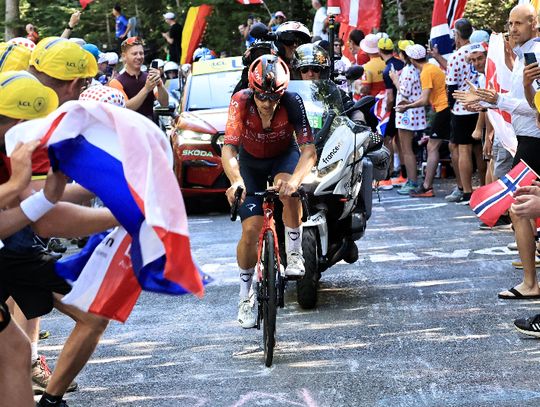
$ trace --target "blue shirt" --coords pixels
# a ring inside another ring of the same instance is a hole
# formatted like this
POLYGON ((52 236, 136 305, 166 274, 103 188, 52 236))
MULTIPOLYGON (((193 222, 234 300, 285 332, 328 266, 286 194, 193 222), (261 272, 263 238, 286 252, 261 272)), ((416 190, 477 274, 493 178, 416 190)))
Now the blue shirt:
POLYGON ((116 21, 115 19, 116 25, 116 38, 120 38, 126 31, 128 24, 128 19, 123 15, 116 17, 116 21))

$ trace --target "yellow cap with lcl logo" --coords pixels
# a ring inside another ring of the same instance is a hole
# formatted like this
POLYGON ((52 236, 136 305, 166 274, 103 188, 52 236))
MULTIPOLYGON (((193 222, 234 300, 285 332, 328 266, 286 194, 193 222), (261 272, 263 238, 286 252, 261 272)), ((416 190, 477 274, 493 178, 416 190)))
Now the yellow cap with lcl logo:
POLYGON ((394 49, 394 45, 391 39, 389 38, 380 38, 378 41, 377 45, 380 50, 391 51, 394 49))
POLYGON ((94 56, 74 42, 58 37, 49 37, 40 41, 32 52, 30 60, 30 65, 40 72, 42 72, 51 77, 62 80, 71 80, 81 78, 88 78, 96 76, 98 72, 97 62, 94 56))
POLYGON ((28 69, 31 54, 31 50, 21 45, 17 44, 13 44, 2 42, 0 45, 0 72, 11 71, 19 71, 28 69))
POLYGON ((0 73, 0 115, 16 119, 30 120, 43 117, 57 109, 59 102, 56 92, 50 88, 41 84, 38 79, 29 73, 24 71, 9 71, 0 73))

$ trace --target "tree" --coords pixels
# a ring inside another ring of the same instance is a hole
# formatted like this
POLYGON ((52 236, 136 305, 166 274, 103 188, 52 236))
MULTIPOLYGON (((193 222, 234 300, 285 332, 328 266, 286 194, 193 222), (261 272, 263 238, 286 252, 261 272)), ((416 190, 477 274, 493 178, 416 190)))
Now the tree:
POLYGON ((10 39, 18 36, 19 16, 19 0, 5 0, 5 39, 10 39))

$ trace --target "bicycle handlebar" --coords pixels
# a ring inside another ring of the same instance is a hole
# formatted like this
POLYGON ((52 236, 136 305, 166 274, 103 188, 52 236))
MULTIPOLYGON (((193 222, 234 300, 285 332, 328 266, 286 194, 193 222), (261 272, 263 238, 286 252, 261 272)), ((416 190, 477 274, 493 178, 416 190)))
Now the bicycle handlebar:
MULTIPOLYGON (((299 197, 302 205, 302 222, 305 222, 309 216, 309 210, 307 194, 301 185, 297 191, 290 196, 295 197, 299 197)), ((243 188, 239 186, 235 192, 235 199, 230 211, 231 221, 236 221, 238 213, 239 204, 241 197, 243 193, 243 188)), ((279 193, 272 188, 268 189, 260 192, 247 193, 246 196, 259 196, 263 198, 263 200, 270 197, 275 198, 279 197, 279 193)))

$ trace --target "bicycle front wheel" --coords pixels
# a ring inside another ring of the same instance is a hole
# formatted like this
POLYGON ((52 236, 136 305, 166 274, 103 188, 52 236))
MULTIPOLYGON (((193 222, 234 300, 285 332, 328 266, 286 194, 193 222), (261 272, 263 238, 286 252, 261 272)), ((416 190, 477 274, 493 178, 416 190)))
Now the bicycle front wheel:
POLYGON ((275 342, 276 316, 277 312, 277 300, 276 279, 278 264, 276 254, 274 248, 274 236, 271 231, 267 231, 264 237, 263 266, 263 276, 261 285, 263 304, 263 338, 265 365, 269 368, 272 364, 275 342))

